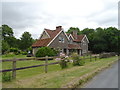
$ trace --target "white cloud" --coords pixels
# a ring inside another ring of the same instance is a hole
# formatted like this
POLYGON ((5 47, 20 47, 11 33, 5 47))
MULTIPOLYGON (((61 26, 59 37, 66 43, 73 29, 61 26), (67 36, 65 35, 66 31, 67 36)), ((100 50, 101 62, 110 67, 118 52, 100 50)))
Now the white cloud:
POLYGON ((72 26, 74 27, 78 27, 81 29, 83 29, 87 27, 90 28, 104 27, 115 26, 117 27, 117 19, 118 21, 117 14, 118 16, 117 8, 118 0, 3 0, 3 13, 2 11, 3 19, 3 24, 7 24, 12 27, 15 33, 16 38, 20 37, 23 32, 26 31, 30 32, 34 38, 38 38, 42 32, 44 28, 55 29, 56 26, 61 25, 62 25, 65 31, 70 27, 72 26))

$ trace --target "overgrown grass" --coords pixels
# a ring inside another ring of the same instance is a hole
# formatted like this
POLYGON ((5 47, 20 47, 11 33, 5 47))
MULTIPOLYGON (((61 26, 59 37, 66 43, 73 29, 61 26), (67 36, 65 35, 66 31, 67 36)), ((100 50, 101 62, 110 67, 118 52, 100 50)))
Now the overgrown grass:
MULTIPOLYGON (((69 67, 63 70, 61 69, 59 65, 49 65, 48 68, 48 73, 44 73, 44 67, 40 67, 28 69, 20 70, 17 71, 17 80, 13 81, 9 83, 10 82, 3 83, 3 87, 7 87, 28 88, 28 87, 31 88, 59 88, 63 86, 67 83, 68 83, 74 79, 90 72, 98 68, 103 67, 108 65, 108 63, 112 62, 117 60, 117 57, 110 57, 112 58, 98 59, 96 61, 93 59, 92 59, 91 63, 89 59, 85 60, 85 62, 86 62, 84 66, 75 66, 73 67, 71 63, 69 63, 69 67)), ((24 62, 26 61, 21 62, 19 61, 18 67, 22 66, 23 64, 26 65, 33 65, 33 64, 32 60, 30 63, 30 61, 24 62), (29 62, 28 64, 26 63, 29 62)), ((34 62, 34 65, 39 63, 43 61, 36 61, 38 62, 34 62)), ((53 62, 52 60, 51 62, 53 62)))

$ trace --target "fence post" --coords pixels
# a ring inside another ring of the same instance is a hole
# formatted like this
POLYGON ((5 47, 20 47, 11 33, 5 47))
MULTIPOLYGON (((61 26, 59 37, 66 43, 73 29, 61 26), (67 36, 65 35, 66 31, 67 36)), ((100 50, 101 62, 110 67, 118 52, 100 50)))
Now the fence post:
POLYGON ((48 56, 46 56, 45 59, 45 65, 46 63, 45 68, 45 73, 47 73, 48 69, 48 64, 47 66, 48 62, 48 56))
POLYGON ((12 78, 15 79, 16 79, 16 69, 15 71, 16 67, 16 59, 14 58, 12 66, 13 71, 12 69, 12 78))

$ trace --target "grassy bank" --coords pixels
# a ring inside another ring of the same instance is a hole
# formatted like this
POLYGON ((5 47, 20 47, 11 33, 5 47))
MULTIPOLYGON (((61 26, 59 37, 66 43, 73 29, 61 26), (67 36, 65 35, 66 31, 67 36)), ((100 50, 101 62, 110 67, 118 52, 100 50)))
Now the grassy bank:
POLYGON ((86 60, 86 62, 84 66, 74 66, 74 67, 70 64, 68 68, 63 70, 62 71, 59 65, 52 65, 48 67, 49 71, 48 73, 44 73, 40 71, 44 70, 44 67, 41 67, 29 69, 17 71, 17 79, 11 82, 7 82, 3 83, 3 87, 20 88, 29 88, 27 87, 32 88, 59 88, 64 86, 68 83, 75 79, 76 78, 78 78, 86 74, 98 69, 99 68, 101 68, 109 65, 109 63, 117 60, 117 57, 110 57, 112 58, 99 59, 98 61, 98 58, 96 62, 94 59, 91 63, 90 60, 86 60))

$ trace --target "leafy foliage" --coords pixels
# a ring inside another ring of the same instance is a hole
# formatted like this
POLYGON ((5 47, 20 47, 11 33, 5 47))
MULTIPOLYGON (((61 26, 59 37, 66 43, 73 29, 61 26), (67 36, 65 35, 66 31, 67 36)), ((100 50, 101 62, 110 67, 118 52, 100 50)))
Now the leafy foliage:
POLYGON ((2 25, 0 28, 2 30, 1 35, 2 33, 2 54, 5 54, 5 52, 10 53, 8 51, 10 50, 10 52, 14 52, 15 54, 19 54, 19 52, 18 51, 22 50, 23 51, 27 51, 27 50, 32 44, 35 40, 32 39, 34 38, 32 38, 30 33, 28 32, 24 32, 21 38, 20 39, 16 39, 14 36, 14 33, 12 28, 7 25, 2 25), (15 49, 15 48, 19 49, 16 51, 11 51, 11 50, 15 49))
POLYGON ((30 33, 28 32, 24 32, 22 35, 20 43, 20 49, 22 50, 26 50, 32 45, 33 41, 33 40, 30 33))
POLYGON ((10 52, 12 52, 17 55, 21 53, 20 52, 18 48, 10 48, 10 52))
POLYGON ((55 56, 56 54, 54 50, 48 47, 43 47, 39 48, 35 55, 36 57, 40 57, 51 56, 55 56))
POLYGON ((2 34, 3 38, 13 36, 13 32, 12 28, 11 28, 7 25, 2 25, 2 34))
POLYGON ((67 68, 68 67, 67 62, 65 59, 64 57, 64 59, 60 61, 60 65, 62 69, 67 68))
POLYGON ((76 53, 72 53, 72 56, 71 54, 73 61, 73 65, 76 66, 80 66, 80 58, 78 54, 76 53))
POLYGON ((2 82, 7 82, 12 80, 12 76, 10 72, 3 72, 2 75, 2 82))
POLYGON ((9 46, 7 42, 3 40, 2 43, 2 54, 4 54, 9 51, 9 46))
POLYGON ((78 35, 81 34, 81 33, 78 27, 70 27, 66 33, 72 33, 75 29, 78 33, 78 35))
POLYGON ((23 55, 27 55, 27 52, 26 51, 22 51, 21 54, 23 55))

